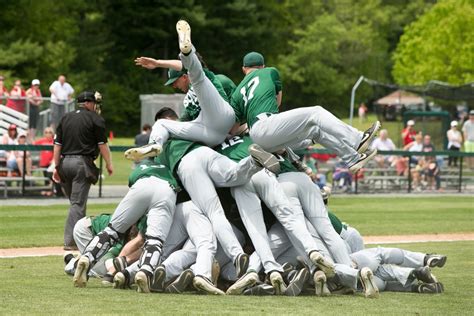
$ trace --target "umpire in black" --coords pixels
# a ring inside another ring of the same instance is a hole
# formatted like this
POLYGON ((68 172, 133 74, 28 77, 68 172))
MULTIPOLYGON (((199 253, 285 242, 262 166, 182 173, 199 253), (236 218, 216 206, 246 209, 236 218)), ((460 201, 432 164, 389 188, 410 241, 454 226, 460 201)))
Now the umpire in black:
POLYGON ((86 206, 90 186, 98 181, 99 171, 94 162, 100 152, 104 160, 109 176, 113 173, 110 150, 107 144, 104 119, 99 114, 101 97, 99 93, 86 91, 79 94, 77 98, 78 109, 63 116, 57 128, 54 143, 54 160, 56 168, 53 174, 53 181, 61 183, 63 189, 70 202, 70 207, 64 233, 64 250, 77 250, 73 237, 73 230, 77 221, 86 216, 86 206))

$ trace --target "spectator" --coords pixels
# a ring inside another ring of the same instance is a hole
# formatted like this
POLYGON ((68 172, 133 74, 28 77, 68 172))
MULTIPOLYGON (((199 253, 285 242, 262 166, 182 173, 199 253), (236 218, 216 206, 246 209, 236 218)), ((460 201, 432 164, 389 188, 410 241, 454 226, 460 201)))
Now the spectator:
POLYGON ((8 91, 4 85, 4 77, 0 75, 0 104, 5 104, 5 101, 8 96, 9 96, 9 92, 8 91))
POLYGON ((336 186, 337 184, 337 187, 345 192, 347 192, 351 191, 352 187, 352 176, 348 169, 342 161, 341 161, 336 164, 333 175, 333 181, 336 186))
MULTIPOLYGON (((319 170, 318 162, 317 160, 313 158, 311 154, 305 154, 303 158, 303 162, 307 167, 311 169, 311 174, 310 176, 312 181, 321 189, 325 186, 327 182, 326 179, 326 175, 321 173, 320 174, 318 168, 319 170)), ((311 147, 307 148, 311 150, 311 147)))
POLYGON ((416 134, 418 134, 417 133, 414 128, 415 123, 412 119, 407 122, 407 126, 402 130, 401 135, 401 136, 403 140, 403 146, 405 146, 413 142, 416 134))
POLYGON ((64 115, 66 110, 65 108, 68 101, 71 100, 74 90, 70 84, 66 82, 66 78, 64 75, 60 75, 57 81, 55 81, 50 85, 49 90, 51 93, 51 116, 52 118, 51 127, 55 130, 60 120, 64 115))
MULTIPOLYGON (((464 124, 462 128, 463 133, 464 137, 464 148, 465 152, 471 153, 474 152, 474 110, 469 111, 469 118, 464 124)), ((472 169, 474 168, 474 157, 467 157, 467 159, 468 167, 472 169)))
POLYGON ((41 82, 37 79, 34 79, 31 84, 31 87, 26 91, 26 95, 28 99, 29 105, 29 131, 28 133, 30 138, 30 142, 32 143, 36 135, 37 124, 39 115, 40 106, 43 102, 41 92, 39 88, 41 82))
MULTIPOLYGON (((7 133, 3 135, 2 140, 2 144, 5 145, 15 145, 17 144, 18 132, 17 127, 15 124, 11 124, 8 129, 7 133)), ((10 156, 10 151, 0 150, 0 157, 7 158, 10 156)))
MULTIPOLYGON (((44 176, 52 179, 52 174, 53 174, 52 170, 54 170, 53 155, 53 150, 41 150, 40 153, 39 167, 44 169, 43 172, 44 176)), ((54 133, 52 128, 48 127, 44 129, 43 137, 39 139, 34 142, 35 145, 53 145, 54 139, 54 133)), ((55 192, 58 196, 62 193, 60 185, 52 181, 53 185, 52 190, 48 191, 43 191, 40 193, 44 196, 52 196, 55 192)))
MULTIPOLYGON (((452 128, 447 131, 448 144, 447 149, 450 151, 455 151, 459 152, 461 147, 462 140, 462 136, 460 132, 457 128, 458 124, 459 123, 455 120, 451 122, 451 127, 452 128)), ((448 166, 452 165, 457 166, 457 157, 455 157, 449 156, 448 166)))
MULTIPOLYGON (((23 168, 26 167, 26 175, 31 177, 32 162, 31 157, 31 153, 28 151, 19 150, 15 151, 11 151, 9 157, 7 161, 7 166, 10 172, 18 170, 21 177, 25 171, 23 168)), ((27 137, 26 133, 21 133, 18 138, 17 145, 27 145, 26 139, 27 137)), ((11 174, 8 175, 11 176, 11 174)))
POLYGON ((136 147, 140 147, 148 144, 151 131, 151 126, 148 124, 144 124, 142 128, 142 132, 140 133, 135 136, 135 145, 136 147))
POLYGON ((14 86, 10 92, 10 97, 7 102, 6 106, 15 110, 22 113, 25 113, 25 103, 26 91, 22 88, 21 81, 22 80, 16 80, 14 86))
MULTIPOLYGON (((385 128, 379 132, 379 137, 374 140, 371 145, 371 149, 375 149, 383 151, 391 150, 395 150, 395 146, 393 142, 389 137, 388 139, 388 132, 385 128)), ((394 161, 394 157, 392 156, 381 155, 377 155, 374 159, 380 168, 384 168, 389 165, 394 161)))
POLYGON ((361 103, 358 109, 359 122, 362 123, 366 121, 366 118, 368 110, 367 105, 366 107, 365 103, 361 103))

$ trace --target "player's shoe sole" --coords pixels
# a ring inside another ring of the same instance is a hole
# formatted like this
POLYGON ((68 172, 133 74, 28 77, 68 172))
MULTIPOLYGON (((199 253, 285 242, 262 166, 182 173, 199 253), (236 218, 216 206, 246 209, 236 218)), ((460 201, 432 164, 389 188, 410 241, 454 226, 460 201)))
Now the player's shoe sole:
POLYGON ((150 291, 153 292, 162 292, 165 290, 166 272, 165 267, 161 265, 155 269, 151 283, 150 287, 150 291))
POLYGON ((309 272, 307 268, 301 268, 296 274, 290 281, 285 293, 286 296, 298 296, 302 291, 305 285, 309 278, 309 272))
POLYGON ((178 34, 179 43, 179 47, 181 52, 186 55, 190 53, 192 49, 191 36, 191 29, 189 23, 184 20, 179 20, 176 25, 176 29, 178 34))
POLYGON ((147 158, 158 156, 162 151, 162 146, 158 144, 149 144, 144 146, 135 148, 128 149, 124 154, 125 158, 129 160, 135 161, 139 161, 144 159, 147 158))
POLYGON ((150 283, 149 279, 147 275, 144 271, 138 271, 135 276, 135 282, 137 285, 138 286, 137 291, 139 293, 150 293, 150 283))
POLYGON ((381 125, 380 121, 375 121, 377 122, 373 123, 371 127, 363 133, 363 136, 361 141, 357 149, 358 153, 361 154, 367 151, 372 141, 377 134, 381 127, 381 125))
POLYGON ((444 266, 447 260, 447 256, 434 254, 427 254, 428 257, 426 261, 428 267, 438 267, 440 268, 444 266))
POLYGON ((230 287, 228 289, 225 294, 233 295, 237 295, 242 294, 242 292, 246 289, 255 285, 258 280, 258 275, 256 272, 253 271, 249 272, 244 275, 239 279, 230 287))
POLYGON ((275 295, 281 295, 285 294, 286 290, 286 286, 284 281, 280 272, 276 271, 272 271, 274 272, 271 272, 269 277, 271 285, 272 285, 275 290, 275 295))
POLYGON ((113 280, 113 288, 116 289, 123 289, 127 288, 128 284, 129 283, 127 278, 124 273, 120 272, 117 272, 114 277, 113 280))
POLYGON ((379 296, 379 291, 377 287, 374 282, 373 273, 369 268, 365 267, 361 269, 360 274, 360 279, 364 290, 364 294, 366 298, 378 298, 379 296))
POLYGON ((323 271, 325 275, 329 278, 333 277, 335 275, 335 271, 334 264, 326 259, 323 255, 316 251, 312 251, 310 255, 310 260, 323 271))
POLYGON ((243 253, 239 255, 238 256, 235 263, 236 273, 238 278, 239 278, 244 275, 247 271, 249 263, 249 256, 245 253, 243 253))
POLYGON ((186 269, 180 274, 176 280, 166 287, 165 292, 168 293, 174 293, 179 294, 184 292, 189 286, 193 280, 194 278, 194 274, 191 269, 186 269))
POLYGON ((76 269, 73 278, 73 283, 75 287, 86 287, 87 283, 87 274, 89 269, 90 263, 88 258, 84 256, 81 256, 78 261, 76 269))
POLYGON ((367 150, 366 152, 359 155, 359 160, 348 168, 353 173, 355 174, 356 173, 367 164, 367 162, 371 160, 377 153, 377 150, 376 149, 372 150, 367 150))
POLYGON ((274 295, 275 291, 274 287, 268 284, 261 284, 254 286, 247 289, 243 291, 242 295, 262 296, 274 295))
POLYGON ((313 278, 314 279, 315 289, 315 295, 318 296, 329 296, 331 293, 328 288, 327 285, 327 279, 325 274, 321 271, 316 271, 313 278))
POLYGON ((211 281, 204 277, 200 276, 196 276, 193 280, 193 285, 196 289, 212 295, 225 295, 225 293, 221 290, 214 286, 211 281))
POLYGON ((251 144, 248 148, 250 154, 256 162, 259 165, 264 168, 265 168, 274 173, 277 174, 280 172, 280 165, 278 159, 272 154, 262 149, 262 147, 256 144, 251 144))

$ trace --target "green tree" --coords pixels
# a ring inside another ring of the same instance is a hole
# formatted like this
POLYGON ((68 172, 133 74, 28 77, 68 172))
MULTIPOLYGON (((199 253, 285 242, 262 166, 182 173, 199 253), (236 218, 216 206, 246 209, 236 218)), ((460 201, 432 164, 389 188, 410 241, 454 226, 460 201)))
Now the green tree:
POLYGON ((466 0, 442 0, 435 5, 429 11, 407 27, 393 56, 394 63, 393 74, 398 84, 424 84, 431 80, 437 80, 455 84, 461 84, 474 81, 474 6, 472 1, 466 0))

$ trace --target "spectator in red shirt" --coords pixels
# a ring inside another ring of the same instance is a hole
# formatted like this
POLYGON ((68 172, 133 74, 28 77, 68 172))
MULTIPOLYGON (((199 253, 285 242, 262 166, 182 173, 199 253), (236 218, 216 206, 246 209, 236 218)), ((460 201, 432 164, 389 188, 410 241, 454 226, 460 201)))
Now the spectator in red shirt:
POLYGON ((0 104, 5 104, 5 101, 8 96, 9 96, 9 92, 8 91, 4 85, 4 77, 0 75, 0 104))
POLYGON ((29 131, 28 135, 30 138, 31 143, 36 136, 36 131, 39 114, 40 106, 43 102, 41 92, 39 88, 40 86, 40 82, 37 78, 32 81, 31 87, 25 92, 28 98, 29 106, 29 131))
POLYGON ((25 102, 26 92, 22 87, 21 82, 20 80, 16 80, 14 86, 10 92, 10 97, 7 102, 6 106, 12 108, 12 109, 20 112, 25 113, 25 102), (19 99, 22 98, 24 99, 19 99))
POLYGON ((414 128, 415 123, 413 120, 409 120, 407 123, 407 127, 402 130, 401 134, 403 141, 403 146, 405 146, 409 144, 414 141, 414 139, 417 133, 414 128))
MULTIPOLYGON (((40 150, 40 155, 39 168, 44 168, 47 169, 43 171, 44 177, 52 178, 52 170, 54 170, 54 166, 52 166, 53 162, 53 150, 40 150)), ((53 145, 54 141, 54 133, 52 127, 48 127, 44 129, 43 137, 34 142, 35 145, 53 145)), ((53 183, 53 188, 49 191, 43 191, 40 193, 44 196, 52 196, 56 190, 56 192, 60 193, 60 185, 53 183)))

